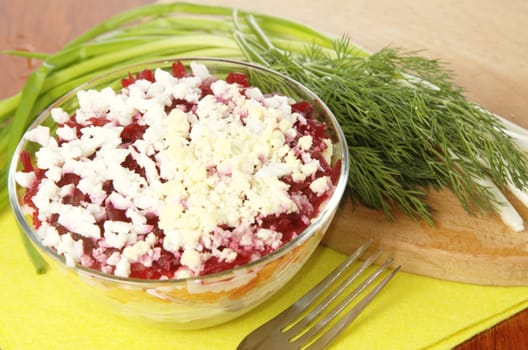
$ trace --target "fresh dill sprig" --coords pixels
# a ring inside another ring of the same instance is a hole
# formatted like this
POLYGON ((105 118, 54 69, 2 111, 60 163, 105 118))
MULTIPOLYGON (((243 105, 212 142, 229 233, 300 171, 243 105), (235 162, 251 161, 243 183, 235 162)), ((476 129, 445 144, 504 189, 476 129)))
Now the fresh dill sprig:
MULTIPOLYGON (((352 163, 348 184, 349 193, 354 201, 376 209, 383 209, 388 218, 392 217, 393 205, 407 215, 432 223, 431 210, 425 200, 428 188, 439 189, 446 187, 452 190, 468 213, 493 212, 498 204, 490 189, 475 180, 489 177, 498 187, 504 187, 510 182, 524 190, 528 183, 528 160, 504 132, 497 118, 467 100, 461 87, 453 83, 453 75, 439 62, 393 48, 385 48, 367 57, 356 54, 346 38, 335 41, 333 52, 323 51, 315 45, 307 46, 304 53, 292 53, 269 45, 269 40, 256 40, 238 33, 237 42, 249 52, 248 59, 264 64, 304 84, 319 96, 334 113, 346 136, 352 163)), ((265 35, 262 31, 254 30, 256 37, 265 35)), ((258 25, 249 21, 251 29, 258 25)))

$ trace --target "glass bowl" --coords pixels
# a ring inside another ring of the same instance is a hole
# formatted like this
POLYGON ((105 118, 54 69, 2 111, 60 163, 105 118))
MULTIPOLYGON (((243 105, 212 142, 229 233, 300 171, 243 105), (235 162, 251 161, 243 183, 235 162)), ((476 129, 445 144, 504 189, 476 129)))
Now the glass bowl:
POLYGON ((330 165, 342 162, 334 191, 321 206, 318 214, 307 228, 288 243, 258 260, 224 271, 201 276, 176 279, 155 280, 121 277, 67 262, 64 257, 42 243, 33 227, 31 214, 23 200, 25 190, 15 182, 15 173, 23 167, 20 160, 21 152, 34 156, 35 146, 24 138, 19 143, 10 166, 8 185, 10 202, 18 223, 31 242, 52 266, 66 271, 65 278, 71 279, 71 283, 95 298, 110 305, 111 309, 127 316, 162 322, 169 322, 177 328, 192 329, 208 327, 223 323, 241 315, 256 307, 283 287, 306 262, 318 245, 333 219, 345 189, 349 168, 349 160, 344 134, 334 116, 324 103, 307 88, 287 77, 271 70, 249 63, 224 59, 204 58, 176 58, 169 60, 149 62, 120 69, 85 83, 59 99, 38 117, 27 131, 46 124, 52 131, 55 122, 51 117, 51 110, 59 106, 68 113, 74 113, 78 105, 76 94, 79 90, 100 89, 110 86, 117 91, 121 85, 121 79, 147 69, 161 68, 169 71, 173 63, 180 60, 186 67, 192 62, 204 64, 212 75, 221 78, 234 71, 246 74, 251 85, 262 89, 264 93, 279 92, 294 99, 309 101, 314 108, 313 117, 327 124, 327 132, 331 136, 334 149, 330 165), (266 91, 263 86, 272 88, 266 91))

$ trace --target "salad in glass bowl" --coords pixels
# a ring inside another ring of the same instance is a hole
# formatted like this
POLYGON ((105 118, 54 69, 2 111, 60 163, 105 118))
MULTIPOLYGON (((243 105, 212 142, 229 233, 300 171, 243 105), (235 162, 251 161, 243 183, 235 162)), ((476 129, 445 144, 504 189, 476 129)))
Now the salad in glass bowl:
POLYGON ((346 186, 349 162, 344 135, 333 115, 320 99, 300 84, 274 71, 244 62, 207 58, 184 58, 165 61, 148 62, 119 70, 81 85, 50 106, 29 128, 17 148, 9 172, 10 201, 18 222, 31 241, 52 264, 66 270, 73 283, 127 315, 172 323, 181 328, 202 328, 230 320, 254 308, 283 287, 308 259, 329 226, 346 186))

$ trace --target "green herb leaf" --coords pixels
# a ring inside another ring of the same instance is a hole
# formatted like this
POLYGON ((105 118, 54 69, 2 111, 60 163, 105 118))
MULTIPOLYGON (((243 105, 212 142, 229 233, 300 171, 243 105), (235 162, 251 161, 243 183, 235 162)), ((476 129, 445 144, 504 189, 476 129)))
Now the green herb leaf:
POLYGON ((250 27, 258 40, 240 36, 237 42, 245 47, 244 52, 252 52, 247 58, 262 63, 306 85, 323 99, 336 116, 346 135, 352 164, 349 181, 349 192, 354 199, 368 206, 385 211, 387 217, 391 217, 392 203, 405 214, 431 222, 430 210, 424 202, 425 192, 429 187, 451 189, 469 213, 494 211, 497 204, 489 188, 473 180, 488 176, 499 186, 506 186, 510 180, 520 188, 526 188, 528 181, 528 160, 503 131, 497 118, 469 102, 464 96, 461 88, 453 83, 452 74, 438 62, 388 47, 367 57, 358 54, 347 38, 335 41, 333 55, 328 54, 315 45, 307 45, 304 53, 294 53, 274 48, 253 19, 249 17, 250 27))

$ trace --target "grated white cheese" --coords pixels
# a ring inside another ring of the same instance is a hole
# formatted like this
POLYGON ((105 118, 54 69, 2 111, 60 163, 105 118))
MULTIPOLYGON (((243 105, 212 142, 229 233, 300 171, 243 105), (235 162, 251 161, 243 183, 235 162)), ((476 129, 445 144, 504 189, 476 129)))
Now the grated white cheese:
POLYGON ((53 108, 50 112, 52 118, 56 123, 61 124, 65 123, 66 122, 70 119, 70 115, 60 108, 53 108))
POLYGON ((50 141, 50 134, 49 129, 50 128, 39 125, 37 127, 31 130, 26 133, 26 138, 30 141, 40 144, 42 146, 47 146, 50 141))
POLYGON ((126 247, 123 251, 123 255, 130 261, 137 261, 143 256, 151 252, 153 244, 155 243, 155 237, 151 232, 144 241, 138 241, 132 245, 126 247))
POLYGON ((90 211, 81 207, 67 204, 61 204, 59 212, 58 223, 74 233, 91 238, 99 238, 101 234, 99 227, 96 224, 95 218, 90 211))
POLYGON ((122 255, 115 267, 114 274, 117 276, 124 277, 128 277, 130 274, 131 266, 130 268, 130 263, 126 257, 122 255))
POLYGON ((25 188, 29 188, 33 184, 36 179, 36 176, 34 172, 20 172, 22 171, 15 173, 15 181, 21 186, 25 188))
POLYGON ((298 146, 300 149, 305 151, 310 149, 312 145, 312 138, 310 135, 306 135, 299 138, 298 142, 298 146))
MULTIPOLYGON (((310 190, 320 196, 332 187, 329 176, 315 177, 320 164, 307 153, 314 146, 312 135, 303 135, 293 144, 298 132, 293 125, 307 123, 300 113, 292 113, 290 97, 264 94, 256 87, 246 88, 243 94, 237 85, 218 79, 210 85, 212 93, 201 98, 201 83, 211 77, 206 66, 191 63, 192 75, 179 79, 160 69, 155 70, 155 82, 137 80, 117 94, 110 89, 78 91, 79 108, 75 114, 75 121, 82 126, 79 136, 75 127, 60 125, 55 133, 61 140, 60 146, 46 127, 39 127, 26 134, 26 138, 42 146, 36 154, 38 167, 47 170, 32 200, 43 222, 37 233, 45 245, 52 247, 65 256, 69 264, 77 262, 88 264, 93 260, 102 264, 102 271, 111 272, 118 276, 129 276, 132 263, 140 262, 147 266, 160 257, 161 248, 178 256, 182 266, 175 274, 175 278, 199 274, 208 258, 215 257, 220 261, 233 262, 238 254, 229 244, 260 249, 277 249, 282 243, 282 233, 269 229, 255 228, 261 218, 282 213, 297 213, 306 200, 299 194, 289 195, 289 185, 280 179, 288 176, 296 182, 311 178, 310 190), (56 228, 46 222, 53 215, 58 215, 58 223, 69 231, 99 244, 91 253, 82 251, 82 240, 75 241, 70 233, 60 235, 56 228), (120 137, 125 127, 136 122, 145 128, 142 137, 125 146, 120 137), (76 188, 90 200, 79 206, 61 203, 62 199, 72 195, 76 188), (174 98, 197 104, 190 111, 173 108, 167 116, 165 107, 171 105, 174 98), (130 222, 108 219, 109 204, 113 209, 123 211, 130 222), (63 176, 71 173, 80 176, 78 184, 57 185, 63 176), (144 172, 144 177, 122 164, 130 156, 144 172), (147 222, 147 216, 158 216, 157 226, 164 235, 158 238, 152 231, 155 227, 147 222), (105 118, 107 122, 104 126, 92 125, 92 118, 105 118), (108 195, 106 187, 109 180, 115 190, 108 195), (111 254, 104 255, 105 248, 115 249, 111 254), (98 225, 103 220, 103 233, 98 225), (231 227, 233 232, 220 227, 231 227)), ((15 178, 19 186, 30 187, 36 180, 34 173, 18 172, 15 178)), ((62 109, 53 109, 52 118, 61 125, 71 118, 62 109)), ((332 153, 332 141, 326 140, 325 160, 329 161, 332 153)))
POLYGON ((106 239, 106 243, 111 247, 119 249, 124 247, 128 239, 129 234, 132 228, 130 223, 119 221, 112 221, 108 220, 104 222, 104 238, 106 239))
POLYGON ((321 195, 329 189, 330 185, 330 180, 328 176, 324 176, 319 178, 318 178, 311 183, 309 187, 315 193, 319 195, 321 195))

